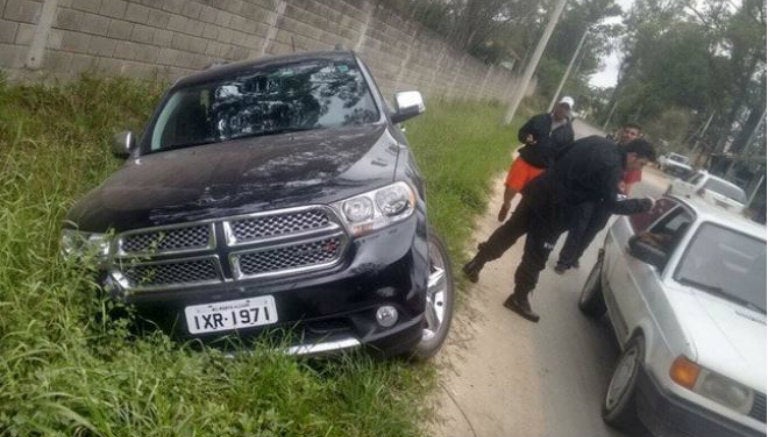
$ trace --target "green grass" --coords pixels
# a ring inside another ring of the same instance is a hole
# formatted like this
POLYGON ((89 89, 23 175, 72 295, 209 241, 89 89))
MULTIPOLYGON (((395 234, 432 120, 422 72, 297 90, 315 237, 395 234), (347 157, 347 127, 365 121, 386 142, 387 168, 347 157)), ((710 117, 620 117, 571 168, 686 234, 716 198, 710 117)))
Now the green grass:
MULTIPOLYGON (((328 360, 302 360, 283 356, 261 346, 251 347, 252 353, 229 358, 216 350, 175 343, 159 334, 133 338, 122 322, 104 322, 102 316, 112 304, 95 298, 97 289, 81 266, 73 266, 57 256, 61 221, 74 200, 99 183, 120 164, 108 151, 112 134, 127 127, 138 131, 159 97, 162 85, 129 80, 85 78, 64 86, 49 87, 0 84, 0 436, 147 436, 206 435, 229 436, 422 436, 424 420, 430 413, 422 401, 435 386, 435 368, 396 360, 384 361, 359 353, 328 360)), ((497 127, 502 107, 464 104, 433 104, 425 115, 409 123, 409 136, 428 183, 430 218, 448 243, 456 261, 469 232, 474 215, 483 211, 490 176, 507 165, 514 131, 497 127)))
POLYGON ((423 115, 408 124, 406 132, 427 183, 428 211, 430 222, 446 241, 456 267, 464 259, 463 250, 471 234, 474 217, 484 212, 493 179, 498 173, 507 169, 511 161, 510 154, 518 144, 517 131, 520 125, 518 120, 507 126, 499 126, 505 108, 498 104, 438 102, 431 104, 423 115))

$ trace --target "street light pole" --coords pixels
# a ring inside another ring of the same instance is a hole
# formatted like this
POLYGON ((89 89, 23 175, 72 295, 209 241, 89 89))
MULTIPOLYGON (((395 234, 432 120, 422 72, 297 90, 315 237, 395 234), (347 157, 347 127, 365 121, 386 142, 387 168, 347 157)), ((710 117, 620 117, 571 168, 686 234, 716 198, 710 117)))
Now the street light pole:
POLYGON ((581 50, 590 30, 589 25, 584 32, 570 60, 566 70, 556 90, 548 107, 549 110, 553 110, 556 102, 561 92, 563 87, 569 76, 577 58, 581 50))
POLYGON ((568 0, 558 0, 543 34, 539 41, 532 57, 527 65, 516 91, 513 96, 503 120, 504 124, 509 124, 513 118, 521 101, 528 87, 530 81, 537 67, 548 41, 552 34, 567 1, 568 0))

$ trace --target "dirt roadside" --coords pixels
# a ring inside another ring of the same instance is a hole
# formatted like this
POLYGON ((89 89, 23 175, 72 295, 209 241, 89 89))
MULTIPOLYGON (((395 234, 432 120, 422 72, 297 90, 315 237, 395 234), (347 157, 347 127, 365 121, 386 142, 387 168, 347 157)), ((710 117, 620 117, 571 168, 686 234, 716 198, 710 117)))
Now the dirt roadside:
MULTIPOLYGON (((532 436, 543 435, 546 429, 542 391, 537 378, 530 378, 528 371, 515 370, 535 368, 531 330, 537 326, 511 314, 501 304, 514 287, 513 270, 522 254, 522 239, 500 259, 486 266, 480 282, 469 287, 469 297, 454 318, 451 334, 437 361, 441 374, 440 388, 434 403, 437 419, 429 428, 429 435, 437 437, 460 436, 496 436, 509 435, 532 436), (512 405, 516 414, 508 414, 512 405), (510 331, 519 334, 510 336, 510 331)), ((477 222, 471 247, 486 239, 499 224, 496 218, 496 206, 501 204, 503 196, 503 174, 499 174, 489 201, 489 211, 477 222)))

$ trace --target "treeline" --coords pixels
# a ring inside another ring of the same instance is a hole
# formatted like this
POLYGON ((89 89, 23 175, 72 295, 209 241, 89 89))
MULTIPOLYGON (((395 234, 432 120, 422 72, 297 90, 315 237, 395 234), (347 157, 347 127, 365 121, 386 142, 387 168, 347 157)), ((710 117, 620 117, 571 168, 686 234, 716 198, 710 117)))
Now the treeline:
MULTIPOLYGON (((623 11, 613 0, 569 0, 537 70, 538 93, 546 99, 551 98, 584 32, 590 30, 563 92, 576 98, 578 110, 600 125, 606 122, 609 129, 627 121, 639 122, 666 151, 675 150, 702 157, 727 151, 745 156, 765 156, 765 133, 758 127, 764 117, 766 104, 766 5, 764 0, 744 0, 738 3, 719 0, 636 0, 630 10, 623 11), (621 48, 622 60, 616 88, 604 89, 590 87, 589 80, 611 52, 621 48)), ((404 16, 416 19, 458 48, 467 51, 487 63, 522 71, 534 49, 557 0, 381 0, 404 16)), ((753 159, 740 166, 755 166, 753 159)))

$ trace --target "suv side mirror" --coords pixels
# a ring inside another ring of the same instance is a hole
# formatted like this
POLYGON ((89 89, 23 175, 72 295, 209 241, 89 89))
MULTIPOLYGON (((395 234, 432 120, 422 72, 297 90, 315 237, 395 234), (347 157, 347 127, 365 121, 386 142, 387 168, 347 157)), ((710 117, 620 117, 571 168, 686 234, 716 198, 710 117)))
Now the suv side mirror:
POLYGON ((634 257, 661 270, 663 269, 667 261, 667 255, 664 251, 645 240, 641 239, 636 235, 629 239, 629 253, 634 257))
POLYGON ((134 134, 130 131, 124 131, 117 134, 113 137, 112 148, 112 152, 114 156, 124 159, 129 157, 131 152, 135 147, 135 138, 134 134))
POLYGON ((391 117, 392 123, 399 123, 416 116, 424 112, 425 108, 424 102, 421 93, 417 91, 407 91, 405 92, 400 92, 395 94, 395 112, 391 117))

